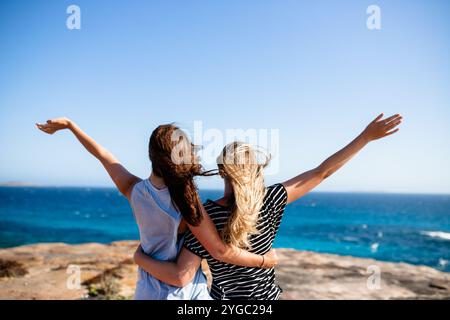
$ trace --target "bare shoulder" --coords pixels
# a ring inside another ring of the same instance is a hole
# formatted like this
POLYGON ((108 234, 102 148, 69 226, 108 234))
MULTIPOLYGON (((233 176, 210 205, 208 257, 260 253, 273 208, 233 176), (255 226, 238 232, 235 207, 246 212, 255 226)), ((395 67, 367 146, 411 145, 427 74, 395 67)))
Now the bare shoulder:
POLYGON ((144 180, 135 176, 134 177, 130 183, 127 191, 125 195, 128 199, 130 201, 132 200, 133 194, 144 181, 144 180))

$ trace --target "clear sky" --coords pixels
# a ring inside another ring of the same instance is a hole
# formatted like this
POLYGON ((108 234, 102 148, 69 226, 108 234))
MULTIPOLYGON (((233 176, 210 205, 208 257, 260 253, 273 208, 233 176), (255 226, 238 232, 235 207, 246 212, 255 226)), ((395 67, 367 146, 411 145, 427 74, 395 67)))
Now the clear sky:
MULTIPOLYGON (((402 113, 405 122, 397 135, 370 145, 345 168, 322 185, 320 191, 362 191, 450 193, 450 0, 349 1, 252 0, 216 1, 108 1, 104 0, 42 1, 0 1, 0 182, 17 181, 56 185, 112 185, 96 160, 88 155, 68 133, 47 136, 35 129, 34 122, 61 116, 70 117, 117 156, 134 173, 145 178, 150 170, 147 154, 148 137, 157 124, 174 121, 191 129, 195 120, 202 121, 204 128, 224 130, 231 128, 280 129, 279 173, 267 177, 269 183, 283 180, 313 167, 354 138, 377 113, 402 113), (67 30, 66 25, 66 7, 76 3, 81 9, 81 30, 67 30), (368 30, 366 9, 373 3, 381 8, 381 30, 368 30)), ((219 179, 201 180, 200 187, 221 187, 219 179)))

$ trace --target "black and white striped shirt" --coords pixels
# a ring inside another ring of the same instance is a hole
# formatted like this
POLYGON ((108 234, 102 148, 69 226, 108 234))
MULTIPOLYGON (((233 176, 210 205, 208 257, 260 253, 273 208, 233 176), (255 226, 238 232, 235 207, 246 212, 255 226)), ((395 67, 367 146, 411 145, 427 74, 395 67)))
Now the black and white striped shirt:
MULTIPOLYGON (((227 264, 212 258, 193 235, 192 233, 188 232, 186 237, 184 246, 192 252, 203 259, 207 259, 213 279, 213 281, 210 294, 214 300, 274 300, 278 299, 282 291, 280 287, 275 284, 275 274, 274 269, 270 269, 250 268, 227 264)), ((260 212, 257 227, 260 232, 259 234, 251 236, 250 241, 252 248, 251 252, 262 255, 270 251, 281 222, 287 201, 287 192, 282 184, 277 184, 270 187, 268 187, 263 206, 260 212)), ((208 199, 204 206, 219 232, 224 228, 228 220, 230 213, 229 209, 208 199)))

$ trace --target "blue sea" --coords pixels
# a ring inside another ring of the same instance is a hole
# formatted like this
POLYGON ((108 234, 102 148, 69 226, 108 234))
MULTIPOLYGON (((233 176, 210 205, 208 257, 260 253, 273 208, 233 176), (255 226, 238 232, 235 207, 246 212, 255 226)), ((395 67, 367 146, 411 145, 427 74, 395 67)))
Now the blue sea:
MULTIPOLYGON (((275 245, 279 247, 372 258, 385 261, 404 262, 420 265, 427 265, 450 273, 450 195, 410 195, 388 194, 338 193, 311 193, 297 202, 288 206, 275 245)), ((115 189, 101 188, 54 188, 0 187, 0 247, 9 247, 44 242, 64 242, 74 244, 89 242, 108 243, 114 241, 128 239, 138 239, 138 234, 131 210, 126 199, 119 195, 115 189)), ((218 199, 221 195, 220 191, 201 191, 202 199, 218 199)))

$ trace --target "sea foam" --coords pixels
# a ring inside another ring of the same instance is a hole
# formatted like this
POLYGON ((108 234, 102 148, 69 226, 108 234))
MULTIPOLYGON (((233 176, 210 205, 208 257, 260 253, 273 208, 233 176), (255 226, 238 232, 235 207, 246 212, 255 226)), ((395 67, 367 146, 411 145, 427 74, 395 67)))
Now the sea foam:
POLYGON ((420 233, 429 237, 441 239, 446 240, 450 240, 450 233, 446 232, 438 231, 424 231, 420 233))

